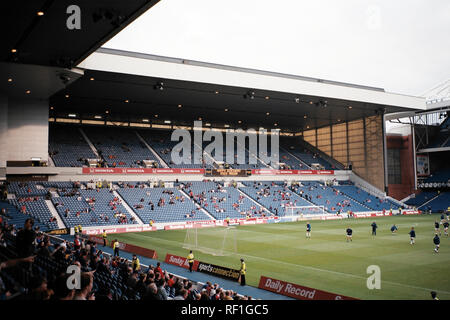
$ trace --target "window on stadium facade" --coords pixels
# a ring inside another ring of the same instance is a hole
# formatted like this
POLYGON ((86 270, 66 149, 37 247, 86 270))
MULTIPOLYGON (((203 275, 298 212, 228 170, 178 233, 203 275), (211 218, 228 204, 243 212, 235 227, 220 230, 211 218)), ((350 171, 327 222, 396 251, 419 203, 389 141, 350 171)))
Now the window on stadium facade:
POLYGON ((391 184, 402 184, 401 173, 400 149, 389 149, 387 150, 388 164, 388 183, 391 184))

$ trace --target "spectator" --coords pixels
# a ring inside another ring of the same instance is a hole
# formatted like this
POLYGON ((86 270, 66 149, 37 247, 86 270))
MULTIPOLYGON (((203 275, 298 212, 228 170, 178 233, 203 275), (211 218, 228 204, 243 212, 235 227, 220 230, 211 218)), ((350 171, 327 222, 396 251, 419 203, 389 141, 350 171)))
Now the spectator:
POLYGON ((54 294, 52 298, 55 300, 73 300, 75 293, 75 289, 69 289, 67 285, 67 281, 69 277, 69 275, 65 274, 63 274, 56 279, 54 287, 54 294))
MULTIPOLYGON (((35 256, 29 256, 31 257, 10 260, 3 262, 0 263, 0 272, 4 269, 10 268, 16 266, 17 264, 24 263, 32 263, 34 260, 35 256)), ((0 300, 8 300, 9 297, 11 297, 11 292, 7 291, 0 274, 0 300)))
POLYGON ((157 300, 168 300, 167 293, 165 287, 165 279, 164 277, 160 277, 162 278, 158 280, 157 285, 157 292, 156 296, 157 300))
POLYGON ((88 272, 85 272, 81 274, 80 285, 80 289, 76 291, 75 295, 73 300, 95 300, 95 296, 92 291, 93 285, 93 277, 92 273, 88 272))
POLYGON ((155 283, 151 283, 147 286, 146 293, 143 298, 143 300, 159 300, 157 297, 158 289, 155 283))
POLYGON ((30 218, 25 220, 24 229, 20 230, 17 234, 16 240, 17 252, 19 257, 27 257, 33 255, 35 250, 34 243, 36 236, 34 229, 33 231, 34 220, 30 218))
POLYGON ((174 300, 186 300, 188 296, 188 291, 186 289, 182 289, 180 290, 179 290, 177 295, 172 299, 174 300))

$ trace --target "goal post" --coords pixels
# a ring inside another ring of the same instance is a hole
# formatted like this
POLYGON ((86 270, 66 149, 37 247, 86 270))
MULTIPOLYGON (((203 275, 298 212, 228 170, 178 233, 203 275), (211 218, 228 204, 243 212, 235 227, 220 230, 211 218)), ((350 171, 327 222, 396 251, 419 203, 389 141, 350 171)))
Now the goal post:
POLYGON ((186 229, 185 239, 183 244, 183 248, 217 256, 228 256, 237 253, 237 229, 232 226, 230 227, 220 227, 201 229, 203 228, 192 228, 186 229))
POLYGON ((296 216, 300 217, 314 215, 321 215, 326 214, 326 212, 324 206, 316 205, 312 205, 314 206, 290 206, 285 208, 285 212, 286 216, 296 216))

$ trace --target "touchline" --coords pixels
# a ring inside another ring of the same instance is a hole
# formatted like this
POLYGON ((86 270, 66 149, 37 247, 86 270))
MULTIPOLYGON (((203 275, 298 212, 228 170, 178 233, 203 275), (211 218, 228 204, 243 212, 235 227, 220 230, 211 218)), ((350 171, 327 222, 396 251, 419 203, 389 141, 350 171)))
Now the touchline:
POLYGON ((276 169, 279 167, 279 129, 272 129, 268 131, 262 127, 258 132, 251 128, 246 130, 238 129, 227 129, 224 136, 222 131, 216 130, 203 130, 202 121, 194 121, 193 140, 190 131, 183 129, 177 129, 172 132, 171 140, 180 142, 174 146, 171 151, 171 160, 175 165, 190 164, 206 164, 213 165, 214 163, 241 164, 257 164, 258 160, 276 169), (270 135, 270 156, 268 150, 268 138, 270 135), (203 142, 210 142, 210 143, 203 148, 203 142), (248 159, 246 162, 246 154, 249 154, 248 159), (226 148, 224 155, 224 140, 226 148))

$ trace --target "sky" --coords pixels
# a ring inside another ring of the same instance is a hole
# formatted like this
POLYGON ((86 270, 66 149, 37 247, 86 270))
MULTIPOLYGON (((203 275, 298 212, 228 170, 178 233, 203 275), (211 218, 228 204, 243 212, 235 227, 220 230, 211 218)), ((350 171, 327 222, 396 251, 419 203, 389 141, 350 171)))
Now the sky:
POLYGON ((389 92, 418 96, 422 96, 430 89, 450 78, 450 0, 276 0, 162 0, 104 45, 104 47, 151 54, 305 76, 383 88, 389 92))

